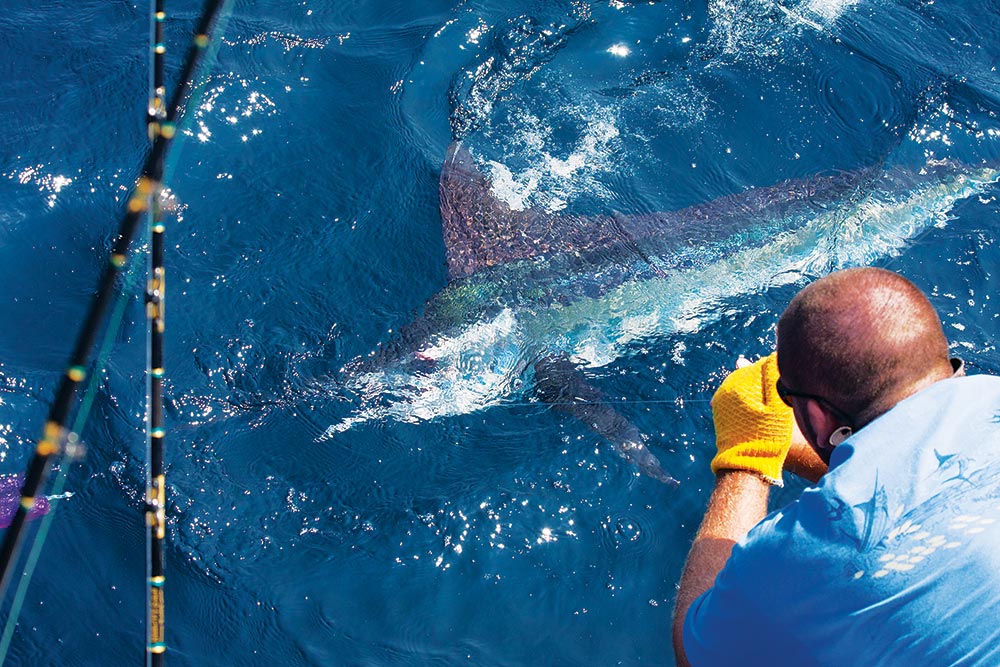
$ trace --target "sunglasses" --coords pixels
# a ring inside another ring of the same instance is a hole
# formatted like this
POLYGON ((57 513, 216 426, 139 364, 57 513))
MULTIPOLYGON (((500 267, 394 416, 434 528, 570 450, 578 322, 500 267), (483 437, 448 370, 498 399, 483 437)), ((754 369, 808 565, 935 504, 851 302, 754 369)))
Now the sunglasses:
POLYGON ((792 407, 792 403, 790 399, 794 397, 798 398, 814 400, 831 412, 833 415, 853 428, 854 420, 843 411, 835 406, 826 399, 819 395, 791 390, 785 385, 779 376, 775 384, 777 392, 780 398, 787 406, 792 407))

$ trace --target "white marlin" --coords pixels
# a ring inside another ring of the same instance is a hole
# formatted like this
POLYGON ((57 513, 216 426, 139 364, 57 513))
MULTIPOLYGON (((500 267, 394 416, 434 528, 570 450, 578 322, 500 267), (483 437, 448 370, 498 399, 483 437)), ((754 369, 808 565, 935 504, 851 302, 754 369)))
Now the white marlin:
POLYGON ((531 209, 514 210, 498 199, 468 151, 454 143, 448 152, 440 177, 440 203, 450 283, 427 303, 422 316, 369 356, 352 361, 341 372, 341 386, 357 394, 359 403, 353 413, 327 429, 321 440, 369 420, 421 421, 468 413, 501 404, 528 386, 541 399, 582 419, 645 473, 666 483, 677 483, 660 466, 637 429, 584 380, 579 367, 600 367, 613 361, 638 340, 699 329, 713 304, 733 295, 754 292, 832 267, 866 264, 901 247, 920 230, 946 219, 955 202, 982 192, 1000 176, 997 168, 969 166, 950 161, 929 162, 914 170, 876 168, 811 177, 747 191, 676 211, 641 215, 579 216, 531 209))

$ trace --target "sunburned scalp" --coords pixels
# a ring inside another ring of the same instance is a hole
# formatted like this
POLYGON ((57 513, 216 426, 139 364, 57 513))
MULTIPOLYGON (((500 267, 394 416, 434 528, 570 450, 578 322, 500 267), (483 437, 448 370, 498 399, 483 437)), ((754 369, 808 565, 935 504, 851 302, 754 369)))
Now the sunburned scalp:
POLYGON ((910 281, 892 272, 874 268, 857 268, 834 273, 805 288, 793 299, 779 321, 778 330, 779 365, 785 384, 795 390, 821 395, 863 425, 928 384, 951 375, 947 343, 937 314, 930 302, 910 281))

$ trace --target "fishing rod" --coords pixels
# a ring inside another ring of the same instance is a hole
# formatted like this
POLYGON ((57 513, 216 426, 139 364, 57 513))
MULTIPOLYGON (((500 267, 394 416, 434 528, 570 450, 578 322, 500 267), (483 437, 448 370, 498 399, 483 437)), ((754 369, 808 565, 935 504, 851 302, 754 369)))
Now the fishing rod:
POLYGON ((150 142, 155 141, 161 123, 166 115, 165 101, 166 91, 164 81, 164 56, 166 49, 163 34, 165 19, 164 0, 153 0, 154 4, 151 20, 151 50, 150 87, 150 100, 147 110, 147 128, 149 132, 150 142))
POLYGON ((127 263, 128 251, 139 222, 149 210, 154 196, 159 190, 163 176, 166 155, 176 132, 178 115, 194 84, 193 77, 201 58, 211 41, 210 33, 227 0, 206 0, 180 73, 178 82, 161 121, 157 123, 156 134, 135 186, 130 194, 118 234, 81 327, 67 368, 62 376, 40 438, 28 466, 18 508, 0 546, 0 600, 5 595, 23 538, 27 516, 35 506, 36 497, 46 480, 55 456, 62 452, 68 440, 77 438, 65 427, 80 384, 85 380, 95 340, 101 327, 107 307, 115 293, 115 286, 127 263))
MULTIPOLYGON (((166 492, 164 456, 163 391, 164 366, 163 351, 165 282, 163 209, 160 188, 156 188, 150 199, 150 234, 149 277, 145 299, 147 308, 148 329, 147 394, 147 477, 145 501, 145 514, 147 529, 147 629, 146 664, 150 667, 162 667, 166 650, 164 586, 165 582, 164 547, 166 532, 166 492)), ((162 134, 166 114, 163 75, 166 48, 163 36, 165 17, 164 0, 152 0, 150 102, 147 111, 147 126, 150 140, 155 143, 162 134)))

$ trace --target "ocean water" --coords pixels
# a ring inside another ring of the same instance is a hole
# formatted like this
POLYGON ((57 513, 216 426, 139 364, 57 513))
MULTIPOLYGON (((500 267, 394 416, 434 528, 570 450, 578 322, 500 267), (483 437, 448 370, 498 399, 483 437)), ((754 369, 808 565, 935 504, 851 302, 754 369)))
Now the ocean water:
MULTIPOLYGON (((798 287, 835 268, 869 263, 903 272, 931 295, 955 350, 976 374, 1000 372, 996 343, 1000 216, 994 168, 1000 163, 1000 6, 996 1, 726 0, 655 2, 282 2, 233 2, 217 56, 198 74, 204 91, 189 103, 169 168, 167 335, 168 516, 166 623, 170 665, 673 665, 669 618, 680 570, 712 484, 711 392, 739 355, 758 356, 772 348, 776 318, 798 287), (599 350, 575 341, 588 380, 637 426, 679 489, 641 475, 584 425, 538 401, 517 363, 500 372, 515 390, 463 403, 421 385, 409 398, 349 384, 347 367, 399 334, 448 283, 437 185, 447 148, 457 138, 470 150, 496 196, 511 207, 569 215, 666 212, 778 184, 800 190, 818 176, 864 172, 839 198, 780 235, 748 225, 739 247, 690 248, 655 288, 620 291, 616 323, 653 299, 658 306, 626 341, 599 350), (910 184, 946 164, 965 180, 913 191, 910 184)), ((132 2, 7 0, 0 22, 0 473, 24 470, 145 152, 149 6, 132 2)), ((60 502, 12 639, 7 665, 131 665, 143 660, 145 640, 144 416, 145 318, 140 298, 129 298, 83 435, 86 457, 59 465, 72 497, 60 502)), ((173 81, 200 5, 167 0, 168 75, 173 81)), ((773 503, 793 498, 801 485, 791 478, 773 503)))

